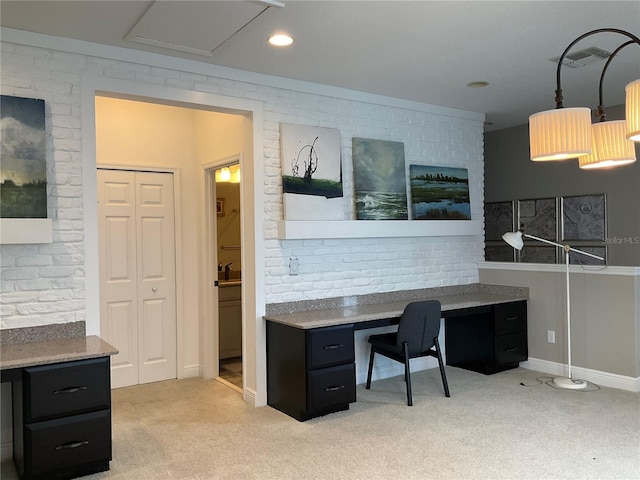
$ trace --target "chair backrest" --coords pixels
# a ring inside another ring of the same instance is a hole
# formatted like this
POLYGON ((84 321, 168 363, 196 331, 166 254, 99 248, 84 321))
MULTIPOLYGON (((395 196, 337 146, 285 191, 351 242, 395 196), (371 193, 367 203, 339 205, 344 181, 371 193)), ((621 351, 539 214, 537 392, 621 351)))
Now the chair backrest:
POLYGON ((410 302, 406 307, 400 319, 397 337, 397 343, 400 347, 405 341, 408 343, 410 356, 427 351, 434 346, 434 339, 439 335, 441 316, 441 303, 437 300, 410 302))

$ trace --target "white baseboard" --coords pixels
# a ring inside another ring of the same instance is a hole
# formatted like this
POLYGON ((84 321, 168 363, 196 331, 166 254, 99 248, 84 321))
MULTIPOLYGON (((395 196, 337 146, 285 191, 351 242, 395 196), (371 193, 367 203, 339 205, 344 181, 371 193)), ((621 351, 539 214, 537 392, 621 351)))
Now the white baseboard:
MULTIPOLYGON (((600 386, 619 389, 640 394, 640 377, 635 378, 626 376, 579 367, 572 366, 572 377, 588 381, 600 386)), ((567 374, 567 365, 529 357, 528 361, 520 362, 520 367, 531 370, 537 371, 555 376, 562 376, 567 374)), ((405 374, 404 373, 404 368, 399 362, 392 362, 373 369, 372 380, 377 380, 405 374)), ((438 367, 437 360, 433 358, 423 358, 411 360, 411 372, 434 368, 438 367)), ((367 370, 356 372, 356 384, 366 384, 367 370)))
POLYGON ((12 459, 13 455, 13 443, 11 442, 4 442, 0 444, 0 461, 3 461, 12 459))
MULTIPOLYGON (((576 379, 586 380, 600 386, 615 388, 636 393, 640 393, 640 377, 635 378, 616 374, 572 366, 572 377, 576 379)), ((568 365, 533 358, 529 358, 527 362, 521 362, 520 366, 527 369, 538 371, 552 375, 559 376, 567 375, 568 365)))
POLYGON ((200 365, 194 365, 190 366, 187 366, 183 367, 182 374, 179 378, 186 378, 199 377, 201 376, 201 372, 200 365))
MULTIPOLYGON (((404 375, 404 366, 398 362, 390 362, 392 363, 384 364, 379 367, 374 364, 374 368, 372 374, 372 381, 388 378, 401 375, 404 375)), ((438 363, 435 358, 427 357, 422 357, 411 360, 411 372, 415 372, 438 367, 438 363)), ((356 384, 362 384, 366 383, 367 375, 368 371, 366 370, 356 372, 356 384)), ((381 358, 377 356, 376 359, 376 364, 378 358, 381 358)))
POLYGON ((245 387, 243 391, 243 400, 247 403, 254 407, 256 407, 256 400, 257 396, 256 391, 245 387))

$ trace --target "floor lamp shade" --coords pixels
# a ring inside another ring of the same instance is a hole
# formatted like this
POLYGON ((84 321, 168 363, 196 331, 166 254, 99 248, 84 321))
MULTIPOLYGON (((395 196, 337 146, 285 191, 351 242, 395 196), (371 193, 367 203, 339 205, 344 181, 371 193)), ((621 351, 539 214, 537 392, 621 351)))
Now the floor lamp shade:
POLYGON ((583 169, 593 169, 613 167, 632 163, 636 161, 635 144, 634 142, 626 138, 627 128, 627 123, 623 120, 609 121, 598 123, 592 125, 592 142, 593 146, 591 155, 579 157, 579 167, 583 169))
POLYGON ((640 79, 630 82, 626 87, 626 106, 625 110, 627 127, 626 137, 630 140, 636 142, 640 142, 640 79))
POLYGON ((540 112, 529 116, 530 149, 531 161, 546 161, 561 160, 583 156, 590 154, 592 147, 591 124, 591 111, 587 108, 580 107, 576 108, 562 108, 540 112))

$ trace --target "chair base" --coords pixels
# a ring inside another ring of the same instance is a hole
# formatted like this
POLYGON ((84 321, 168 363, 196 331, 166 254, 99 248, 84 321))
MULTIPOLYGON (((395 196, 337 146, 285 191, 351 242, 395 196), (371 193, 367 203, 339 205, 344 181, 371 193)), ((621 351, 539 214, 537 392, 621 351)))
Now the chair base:
POLYGON ((450 397, 449 389, 438 339, 434 338, 434 349, 431 349, 426 352, 410 357, 408 349, 408 344, 404 341, 402 356, 386 350, 381 350, 372 344, 369 361, 367 380, 365 388, 370 389, 375 354, 377 353, 403 364, 405 372, 404 374, 407 394, 407 406, 413 406, 412 395, 412 390, 410 366, 410 358, 416 358, 426 356, 433 356, 438 360, 439 368, 446 397, 450 397))

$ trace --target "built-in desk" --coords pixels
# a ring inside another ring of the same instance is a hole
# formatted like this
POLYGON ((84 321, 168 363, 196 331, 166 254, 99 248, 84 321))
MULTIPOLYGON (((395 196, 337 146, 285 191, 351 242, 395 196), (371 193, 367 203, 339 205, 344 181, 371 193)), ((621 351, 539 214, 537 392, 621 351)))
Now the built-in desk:
POLYGON ((526 302, 528 298, 528 288, 477 284, 462 286, 445 287, 282 304, 268 305, 265 317, 267 334, 267 401, 269 405, 301 421, 349 408, 349 403, 355 402, 355 366, 354 331, 397 324, 406 305, 413 301, 436 299, 440 301, 445 322, 445 347, 447 364, 488 374, 514 367, 527 358, 526 302))
POLYGON ((0 356, 0 370, 2 382, 12 382, 14 464, 21 479, 58 479, 71 478, 107 470, 112 456, 111 433, 111 401, 109 356, 118 353, 116 349, 96 336, 85 336, 44 341, 2 345, 0 356))

